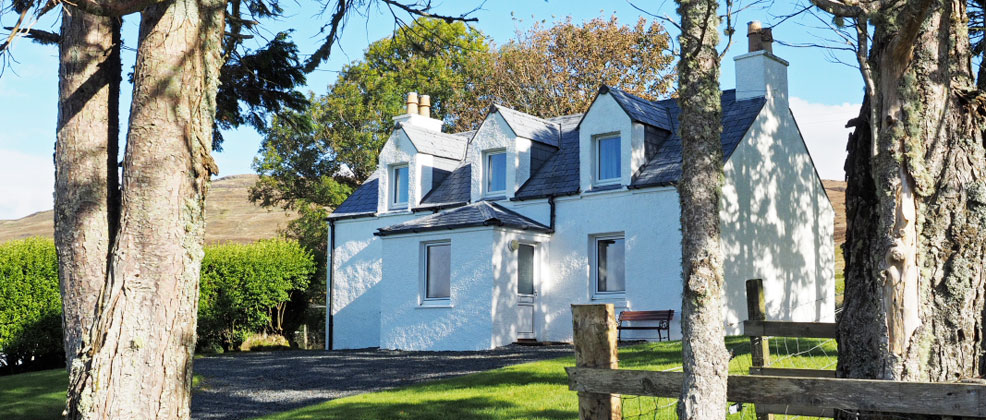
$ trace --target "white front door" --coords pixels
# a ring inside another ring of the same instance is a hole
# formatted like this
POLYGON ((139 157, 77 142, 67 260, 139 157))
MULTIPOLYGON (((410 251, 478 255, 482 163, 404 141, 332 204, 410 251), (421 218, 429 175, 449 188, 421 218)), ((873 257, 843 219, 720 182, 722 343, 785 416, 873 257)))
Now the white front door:
POLYGON ((518 328, 518 339, 536 339, 534 322, 537 292, 536 294, 536 246, 532 244, 519 244, 517 251, 517 271, 516 285, 519 323, 518 328))

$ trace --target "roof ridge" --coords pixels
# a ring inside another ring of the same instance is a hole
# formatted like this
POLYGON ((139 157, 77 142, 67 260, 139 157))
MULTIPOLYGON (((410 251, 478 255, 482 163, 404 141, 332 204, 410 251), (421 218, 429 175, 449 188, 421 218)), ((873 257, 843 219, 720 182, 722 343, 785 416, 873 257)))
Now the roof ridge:
POLYGON ((521 111, 510 108, 506 106, 497 104, 492 104, 497 110, 502 109, 516 113, 520 114, 528 118, 536 120, 543 123, 555 125, 560 127, 560 123, 554 122, 547 119, 543 118, 521 111))

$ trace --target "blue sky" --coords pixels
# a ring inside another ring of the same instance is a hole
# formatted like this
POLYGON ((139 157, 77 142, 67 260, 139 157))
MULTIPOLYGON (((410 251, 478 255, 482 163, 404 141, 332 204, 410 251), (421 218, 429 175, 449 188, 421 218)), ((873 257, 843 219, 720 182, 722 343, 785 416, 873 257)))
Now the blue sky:
MULTIPOLYGON (((0 219, 13 219, 51 208, 54 178, 52 160, 57 112, 57 47, 36 45, 22 38, 12 47, 14 62, 0 78, 0 219)), ((862 83, 856 68, 833 62, 825 51, 815 48, 796 48, 775 44, 774 53, 790 62, 788 78, 791 105, 821 175, 827 179, 842 179, 847 130, 842 127, 857 112, 862 93, 862 83)), ((601 2, 595 1, 523 1, 489 0, 471 15, 480 20, 472 25, 500 44, 507 42, 519 30, 526 30, 535 21, 555 21, 570 16, 577 22, 597 17, 617 16, 623 23, 632 24, 641 16, 652 19, 624 1, 601 2)), ((330 60, 309 75, 306 90, 319 94, 325 92, 343 65, 360 58, 368 43, 389 35, 395 26, 390 11, 374 7, 366 13, 352 16, 342 37, 342 43, 334 48, 330 60)), ((302 55, 314 51, 322 40, 318 30, 329 16, 320 14, 316 2, 282 2, 288 16, 267 27, 271 34, 290 29, 302 55)), ((735 86, 732 57, 746 52, 745 21, 760 20, 767 26, 779 21, 778 17, 800 9, 799 2, 775 1, 768 10, 760 8, 744 10, 738 15, 737 36, 723 61, 721 83, 725 90, 735 86)), ((224 151, 215 156, 222 176, 252 172, 251 165, 262 137, 250 128, 225 132, 224 151)), ((774 29, 774 38, 789 43, 818 42, 826 33, 812 17, 800 17, 785 21, 774 29)), ((135 14, 124 20, 124 71, 133 65, 139 20, 135 14)), ((636 5, 652 14, 677 20, 673 1, 636 1, 636 5)), ((457 15, 475 8, 480 1, 447 1, 437 7, 436 13, 457 15)), ((35 28, 58 31, 58 20, 53 16, 36 23, 35 28)), ((122 109, 129 108, 130 86, 123 86, 122 109)), ((3 16, 0 26, 11 26, 14 16, 3 16)), ((126 116, 121 117, 125 131, 126 116)))

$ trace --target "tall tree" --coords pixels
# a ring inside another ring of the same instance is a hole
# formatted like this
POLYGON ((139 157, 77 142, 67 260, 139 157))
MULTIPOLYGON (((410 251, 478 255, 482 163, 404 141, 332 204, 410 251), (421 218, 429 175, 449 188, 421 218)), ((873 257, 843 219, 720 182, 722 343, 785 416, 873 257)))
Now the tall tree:
POLYGON ((649 22, 642 18, 632 25, 622 25, 614 15, 610 19, 596 18, 577 24, 569 17, 548 27, 539 22, 495 51, 488 60, 490 71, 475 81, 473 97, 464 98, 465 102, 497 103, 531 114, 547 118, 584 112, 593 99, 601 83, 650 99, 665 97, 673 91, 674 83, 670 37, 664 27, 655 21, 649 22))
POLYGON ((59 276, 63 305, 63 326, 66 361, 69 368, 89 331, 100 288, 106 279, 107 262, 117 222, 120 196, 117 166, 118 124, 118 103, 121 73, 120 50, 120 27, 118 18, 91 15, 67 4, 62 10, 62 36, 65 41, 59 44, 59 106, 55 155, 56 187, 54 221, 59 263, 59 276))
POLYGON ((986 240, 986 184, 982 175, 986 164, 983 137, 986 92, 975 85, 965 1, 924 0, 857 2, 829 0, 812 0, 816 5, 836 16, 853 19, 859 35, 859 62, 868 91, 859 117, 851 122, 856 128, 848 143, 847 188, 846 290, 844 308, 839 321, 839 372, 847 377, 905 380, 947 381, 984 375, 984 332, 986 240), (870 47, 868 28, 874 28, 870 47))
POLYGON ((718 0, 678 0, 678 12, 681 18, 681 55, 678 63, 679 103, 681 109, 679 129, 682 142, 683 173, 678 188, 681 207, 683 280, 682 309, 682 337, 684 379, 678 410, 681 419, 721 419, 726 411, 727 378, 729 357, 724 344, 722 251, 720 241, 719 209, 723 159, 721 140, 721 93, 719 85, 720 56, 717 50, 719 23, 718 0))

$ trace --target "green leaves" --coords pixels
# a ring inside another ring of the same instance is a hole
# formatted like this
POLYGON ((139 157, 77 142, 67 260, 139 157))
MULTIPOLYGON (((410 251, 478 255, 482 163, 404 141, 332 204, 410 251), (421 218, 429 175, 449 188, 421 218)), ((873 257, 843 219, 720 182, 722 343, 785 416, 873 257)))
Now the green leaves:
POLYGON ((277 332, 276 316, 278 310, 283 310, 282 304, 290 300, 292 293, 307 288, 315 272, 315 262, 312 254, 295 241, 279 239, 257 241, 251 244, 223 244, 207 248, 202 264, 199 311, 199 326, 198 331, 200 343, 207 342, 217 343, 228 349, 236 347, 246 333, 259 332, 277 332))
MULTIPOLYGON (((5 354, 5 360, 0 358, 0 371, 8 369, 24 369, 28 366, 12 366, 23 363, 59 364, 63 359, 61 324, 61 303, 59 288, 57 259, 52 239, 29 238, 0 244, 0 353, 5 354)), ((55 367, 47 365, 40 367, 55 367)))

